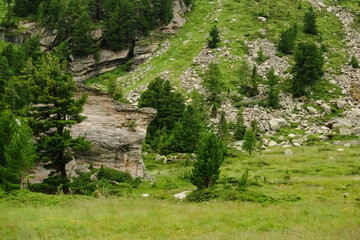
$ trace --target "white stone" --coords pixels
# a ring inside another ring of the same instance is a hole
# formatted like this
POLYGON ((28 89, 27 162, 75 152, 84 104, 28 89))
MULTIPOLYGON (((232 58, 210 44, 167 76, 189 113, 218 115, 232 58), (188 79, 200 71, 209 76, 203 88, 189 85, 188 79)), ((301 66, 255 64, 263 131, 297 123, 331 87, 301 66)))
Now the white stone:
POLYGON ((326 103, 325 103, 321 105, 321 107, 325 112, 330 113, 331 111, 331 106, 330 106, 326 103))
POLYGON ((291 149, 286 149, 284 153, 286 155, 292 155, 293 153, 291 149))
POLYGON ((351 135, 352 134, 352 130, 348 128, 340 128, 339 131, 340 135, 351 135))
POLYGON ((318 112, 314 107, 310 106, 308 106, 307 109, 309 112, 309 113, 314 114, 318 113, 318 112))
POLYGON ((268 146, 270 147, 274 147, 278 145, 277 144, 276 142, 271 140, 272 141, 270 141, 268 146))
POLYGON ((275 131, 279 130, 280 128, 287 125, 287 124, 286 120, 285 120, 281 118, 274 119, 276 118, 272 119, 269 122, 271 129, 275 131))
POLYGON ((296 135, 292 133, 287 136, 290 138, 295 138, 296 136, 296 135))
POLYGON ((174 195, 174 198, 177 200, 182 200, 186 198, 186 196, 192 191, 184 191, 179 193, 178 193, 174 195))
POLYGON ((142 197, 149 197, 149 194, 141 194, 142 197))
POLYGON ((258 20, 262 22, 266 22, 268 20, 264 17, 261 17, 261 16, 257 18, 258 20))

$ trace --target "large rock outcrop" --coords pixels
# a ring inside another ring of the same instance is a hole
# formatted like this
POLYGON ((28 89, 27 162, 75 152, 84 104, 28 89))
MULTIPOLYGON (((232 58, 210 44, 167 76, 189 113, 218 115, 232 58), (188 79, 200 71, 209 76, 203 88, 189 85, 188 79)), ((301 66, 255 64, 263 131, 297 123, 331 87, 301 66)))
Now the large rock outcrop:
POLYGON ((86 139, 92 143, 92 150, 83 154, 75 156, 75 161, 69 169, 77 169, 86 168, 91 162, 94 167, 100 167, 101 165, 123 171, 127 171, 134 177, 143 177, 145 169, 142 158, 141 149, 143 141, 146 135, 147 127, 152 120, 156 113, 156 110, 151 108, 144 108, 140 109, 112 100, 108 95, 96 90, 91 90, 85 89, 89 93, 87 102, 84 107, 83 115, 87 117, 82 123, 75 125, 70 129, 74 137, 79 136, 86 135, 86 139))

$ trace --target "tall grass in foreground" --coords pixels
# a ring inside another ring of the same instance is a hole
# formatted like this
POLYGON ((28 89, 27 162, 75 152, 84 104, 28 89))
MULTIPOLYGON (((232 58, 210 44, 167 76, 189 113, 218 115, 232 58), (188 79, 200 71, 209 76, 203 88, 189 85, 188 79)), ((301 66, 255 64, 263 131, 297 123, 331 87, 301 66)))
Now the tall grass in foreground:
POLYGON ((196 204, 192 203, 175 201, 172 195, 181 191, 195 189, 189 182, 179 177, 179 173, 189 170, 189 166, 179 161, 175 161, 165 164, 149 158, 145 158, 150 174, 156 177, 156 187, 146 182, 130 193, 124 193, 122 197, 103 199, 78 196, 53 196, 24 194, 17 197, 0 198, 0 239, 151 239, 302 239, 360 239, 360 147, 345 148, 336 146, 326 145, 322 146, 293 148, 293 155, 284 156, 284 149, 276 148, 251 157, 244 153, 239 152, 233 157, 227 157, 221 170, 221 179, 230 178, 240 178, 245 169, 249 169, 249 181, 252 182, 260 176, 266 176, 266 182, 259 181, 251 185, 242 193, 257 192, 272 196, 284 194, 295 194, 302 198, 294 203, 284 201, 264 204, 251 202, 215 200, 196 204), (284 175, 288 169, 290 179, 284 180, 284 175), (150 197, 140 197, 144 193, 149 193, 150 197), (348 193, 347 198, 344 198, 344 193, 348 193))

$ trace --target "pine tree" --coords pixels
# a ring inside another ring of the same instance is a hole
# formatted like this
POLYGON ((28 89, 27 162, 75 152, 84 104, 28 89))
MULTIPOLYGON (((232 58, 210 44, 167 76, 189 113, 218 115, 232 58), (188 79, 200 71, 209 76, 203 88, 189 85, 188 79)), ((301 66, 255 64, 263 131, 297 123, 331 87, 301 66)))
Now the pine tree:
POLYGON ((202 83, 208 92, 209 92, 209 96, 207 100, 212 104, 215 103, 220 104, 221 101, 220 96, 221 93, 224 88, 224 84, 218 64, 212 63, 209 64, 209 69, 205 74, 205 76, 202 83))
POLYGON ((234 133, 234 135, 235 139, 239 140, 243 140, 246 131, 246 127, 244 123, 243 112, 243 107, 242 107, 238 110, 236 122, 234 133))
POLYGON ((357 59, 354 54, 353 56, 352 54, 352 56, 351 60, 349 64, 354 68, 356 69, 360 67, 357 59))
POLYGON ((295 23, 292 27, 282 32, 281 31, 280 40, 278 46, 278 50, 285 54, 291 54, 295 46, 295 42, 297 37, 297 24, 295 23))
POLYGON ((292 69, 293 76, 293 80, 292 87, 293 95, 297 97, 301 96, 306 95, 306 87, 311 85, 320 80, 323 74, 323 67, 324 63, 323 54, 322 50, 314 43, 304 42, 300 42, 295 50, 294 55, 295 64, 292 69))
POLYGON ((2 99, 2 95, 3 95, 5 91, 5 87, 7 84, 12 75, 12 72, 9 66, 6 58, 0 56, 0 102, 2 99))
POLYGON ((84 56, 89 54, 93 52, 92 43, 92 38, 90 34, 90 30, 91 20, 88 13, 85 10, 74 25, 74 32, 72 48, 72 53, 77 56, 84 56))
POLYGON ((243 149, 249 153, 250 156, 252 153, 253 150, 254 152, 256 145, 256 137, 254 131, 251 129, 247 129, 244 138, 244 142, 242 146, 243 149))
POLYGON ((157 109, 157 114, 153 120, 148 127, 147 133, 147 142, 155 149, 156 149, 160 136, 161 130, 165 127, 168 134, 174 129, 175 125, 178 120, 182 115, 185 108, 185 100, 181 94, 181 93, 174 91, 169 81, 166 81, 160 78, 157 78, 149 84, 147 90, 143 92, 139 100, 138 104, 139 108, 144 107, 151 107, 157 109))
POLYGON ((279 102, 280 100, 279 95, 279 91, 277 86, 278 82, 278 78, 275 74, 274 68, 272 67, 268 72, 266 75, 268 82, 269 87, 268 98, 268 105, 274 109, 279 108, 279 102))
POLYGON ((177 123, 176 123, 172 133, 173 135, 173 142, 172 147, 174 151, 179 152, 187 152, 191 153, 195 151, 205 127, 202 123, 200 114, 196 111, 197 110, 190 105, 188 105, 182 116, 177 123))
POLYGON ((12 135, 16 128, 15 116, 14 115, 10 110, 5 110, 1 112, 0 113, 0 162, 0 166, 4 167, 5 165, 6 167, 5 151, 5 147, 10 144, 12 135))
POLYGON ((212 132, 207 132, 201 140, 199 146, 196 157, 196 161, 193 168, 191 178, 191 183, 199 189, 211 187, 215 184, 219 177, 220 171, 219 169, 224 159, 224 155, 226 150, 221 140, 212 132))
POLYGON ((257 70, 256 65, 254 65, 252 70, 251 81, 251 85, 249 89, 248 94, 249 97, 253 97, 259 94, 258 86, 258 82, 260 78, 257 72, 257 70))
POLYGON ((10 170, 18 176, 18 183, 20 183, 21 189, 24 189, 24 180, 28 172, 33 166, 34 161, 36 156, 35 151, 36 148, 32 142, 32 130, 24 120, 16 129, 11 138, 11 142, 5 147, 5 151, 4 153, 7 165, 10 170))
POLYGON ((229 129, 227 121, 225 117, 225 112, 222 111, 220 116, 220 120, 218 126, 218 136, 222 139, 227 139, 227 138, 229 134, 229 129))
POLYGON ((45 163, 47 167, 53 169, 56 173, 60 173, 61 178, 66 178, 66 172, 65 168, 66 164, 72 160, 73 151, 89 150, 90 144, 82 137, 72 138, 69 128, 73 125, 83 121, 86 117, 79 115, 83 111, 83 107, 86 101, 86 95, 82 95, 79 99, 75 100, 74 97, 77 89, 71 75, 67 73, 66 60, 61 65, 57 58, 48 54, 37 68, 34 67, 27 76, 32 82, 31 92, 32 98, 32 105, 29 112, 30 123, 35 135, 39 138, 37 148, 39 156, 45 163))
POLYGON ((218 28, 214 25, 211 29, 210 33, 209 34, 209 38, 208 36, 207 41, 208 47, 214 49, 212 48, 217 48, 217 47, 220 42, 220 32, 218 28))
POLYGON ((136 23, 135 5, 134 2, 125 0, 119 0, 114 8, 112 4, 107 10, 104 21, 105 26, 106 30, 105 29, 104 37, 105 45, 112 50, 117 50, 122 49, 128 47, 132 44, 135 34, 134 29, 136 29, 135 23, 136 23))
POLYGON ((316 13, 314 12, 312 7, 309 7, 308 11, 305 13, 304 18, 304 32, 307 33, 312 34, 316 34, 318 33, 316 23, 316 13))

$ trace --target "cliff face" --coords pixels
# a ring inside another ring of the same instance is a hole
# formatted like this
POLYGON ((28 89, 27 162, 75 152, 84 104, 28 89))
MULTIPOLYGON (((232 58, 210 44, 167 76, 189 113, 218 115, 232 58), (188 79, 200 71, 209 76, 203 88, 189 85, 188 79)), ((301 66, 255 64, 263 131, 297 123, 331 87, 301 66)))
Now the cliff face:
POLYGON ((73 126, 71 130, 73 137, 86 135, 86 139, 92 143, 92 150, 83 154, 75 156, 75 161, 69 164, 68 169, 72 175, 71 170, 77 170, 86 169, 91 162, 94 167, 100 167, 101 165, 123 171, 127 171, 134 177, 143 177, 145 169, 142 158, 141 151, 142 143, 146 135, 147 127, 152 120, 156 113, 156 109, 146 108, 140 109, 114 101, 107 95, 98 91, 97 90, 85 90, 89 93, 87 102, 84 107, 83 115, 88 118, 81 123, 73 126))

